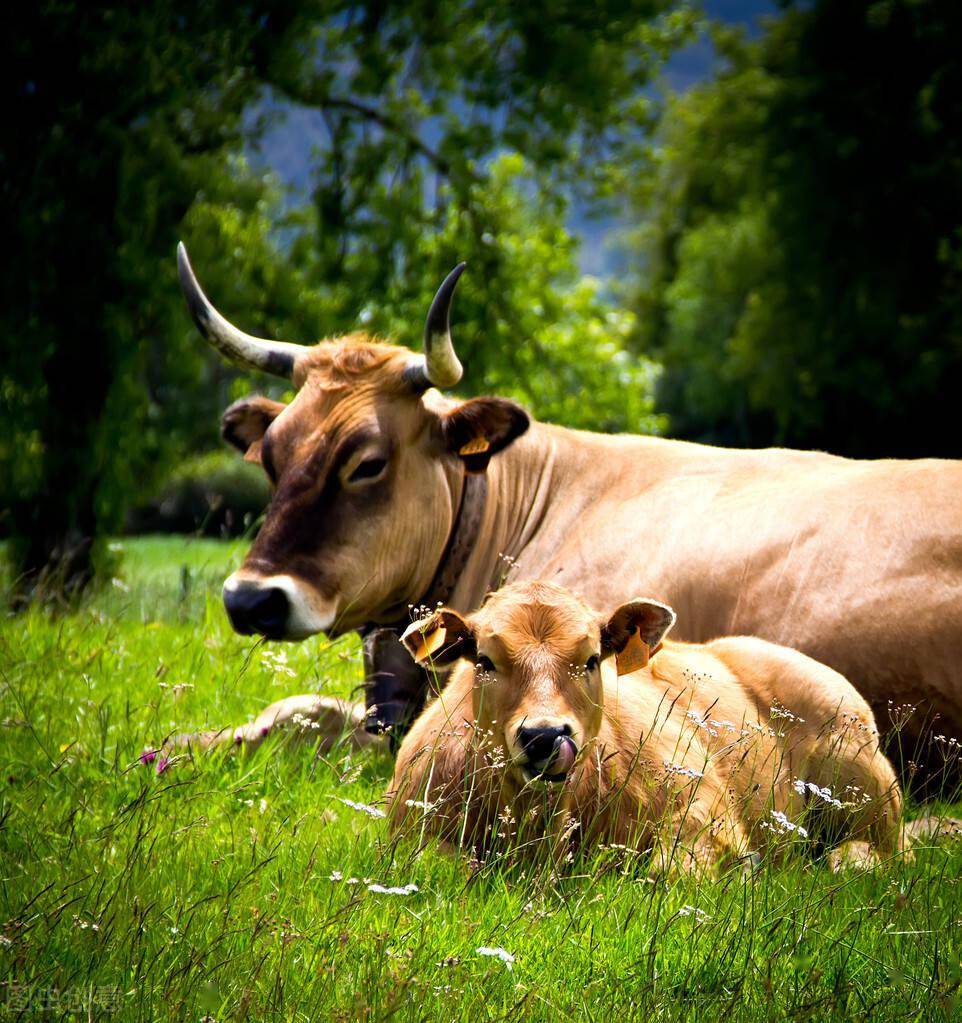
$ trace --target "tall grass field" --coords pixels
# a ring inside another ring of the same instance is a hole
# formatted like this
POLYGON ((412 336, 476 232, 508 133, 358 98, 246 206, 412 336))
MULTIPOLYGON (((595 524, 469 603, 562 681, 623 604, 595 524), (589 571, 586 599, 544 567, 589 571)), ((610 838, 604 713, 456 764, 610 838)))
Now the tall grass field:
POLYGON ((118 577, 69 613, 32 612, 2 620, 0 648, 0 1019, 217 1021, 236 1020, 589 1020, 948 1020, 961 1018, 962 842, 943 841, 864 872, 832 874, 823 863, 802 857, 750 877, 741 869, 716 880, 650 878, 640 858, 606 849, 560 873, 546 866, 526 871, 391 841, 379 809, 392 764, 387 751, 339 749, 320 756, 294 732, 272 737, 253 753, 223 752, 142 763, 141 754, 172 732, 241 723, 281 696, 310 691, 347 696, 361 681, 359 650, 354 638, 287 645, 259 642, 232 634, 220 603, 220 583, 244 552, 236 545, 181 539, 139 539, 117 544, 118 577))

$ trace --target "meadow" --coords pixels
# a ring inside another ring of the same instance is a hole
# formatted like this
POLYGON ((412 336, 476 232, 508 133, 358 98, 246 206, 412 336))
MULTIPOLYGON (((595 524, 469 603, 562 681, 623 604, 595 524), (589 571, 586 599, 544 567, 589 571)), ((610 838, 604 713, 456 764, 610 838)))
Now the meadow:
POLYGON ((3 620, 0 631, 0 1019, 233 1020, 772 1020, 781 1019, 950 1020, 959 1015, 962 843, 946 842, 889 860, 871 871, 834 875, 820 862, 802 858, 749 878, 739 870, 717 880, 654 880, 636 858, 606 849, 564 871, 508 869, 391 841, 378 809, 392 762, 385 751, 336 749, 322 756, 292 734, 272 737, 252 754, 220 753, 141 763, 141 755, 171 732, 240 723, 280 696, 313 690, 345 696, 361 681, 359 650, 354 639, 271 645, 232 634, 220 604, 220 582, 242 555, 243 545, 196 540, 143 538, 116 543, 117 578, 68 613, 30 612, 3 620))

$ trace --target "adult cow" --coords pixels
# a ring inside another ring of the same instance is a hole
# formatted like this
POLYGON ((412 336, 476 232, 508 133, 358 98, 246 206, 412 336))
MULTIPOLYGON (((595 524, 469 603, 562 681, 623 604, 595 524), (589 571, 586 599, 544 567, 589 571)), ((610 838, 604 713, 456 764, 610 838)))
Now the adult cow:
MULTIPOLYGON (((449 308, 463 263, 443 281, 427 318, 424 355, 355 335, 305 346, 250 337, 226 321, 205 298, 182 246, 178 249, 179 274, 191 313, 205 338, 223 354, 241 364, 289 379, 298 391, 289 405, 254 396, 229 406, 222 420, 223 437, 264 469, 274 489, 270 508, 243 566, 224 583, 224 602, 235 630, 280 640, 408 623, 410 605, 440 602, 469 613, 501 579, 546 578, 574 589, 596 606, 615 606, 626 594, 645 593, 666 601, 679 612, 679 638, 701 642, 720 635, 751 634, 798 649, 846 675, 869 701, 883 726, 891 721, 893 706, 919 705, 906 729, 918 736, 922 719, 938 719, 937 731, 962 737, 962 462, 940 460, 854 461, 822 453, 778 449, 732 450, 651 437, 599 435, 536 422, 516 403, 495 396, 456 401, 439 393, 457 384, 462 372, 450 335, 449 308)), ((377 707, 368 724, 398 724, 424 691, 393 675, 406 656, 389 634, 375 631, 368 641, 377 707)))

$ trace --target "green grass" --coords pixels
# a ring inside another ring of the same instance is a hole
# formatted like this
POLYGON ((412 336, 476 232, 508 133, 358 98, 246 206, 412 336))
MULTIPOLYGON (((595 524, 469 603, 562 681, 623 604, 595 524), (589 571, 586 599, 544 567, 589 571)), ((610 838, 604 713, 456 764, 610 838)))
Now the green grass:
POLYGON ((138 762, 139 753, 171 731, 240 722, 279 696, 315 689, 346 695, 361 677, 355 641, 265 647, 230 633, 219 601, 220 583, 242 548, 210 542, 147 539, 123 542, 121 577, 68 616, 53 617, 37 612, 5 620, 0 633, 0 936, 0 1017, 156 1020, 425 1020, 572 1019, 599 1020, 952 1019, 958 1011, 962 850, 949 843, 861 875, 833 876, 820 864, 802 860, 746 882, 741 875, 664 885, 601 855, 567 876, 509 871, 390 843, 384 823, 339 801, 377 803, 390 772, 390 759, 378 750, 316 758, 305 746, 274 738, 250 756, 215 755, 176 762, 162 775, 138 762), (513 966, 476 952, 482 946, 499 946, 515 956, 513 966), (367 890, 370 883, 418 888, 396 896, 367 890), (283 648, 288 666, 263 655, 283 648))

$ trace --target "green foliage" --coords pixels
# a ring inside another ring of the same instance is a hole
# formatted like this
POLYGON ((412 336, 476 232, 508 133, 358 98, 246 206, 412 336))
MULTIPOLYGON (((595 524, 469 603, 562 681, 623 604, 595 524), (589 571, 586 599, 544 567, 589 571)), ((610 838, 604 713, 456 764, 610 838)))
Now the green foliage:
MULTIPOLYGON (((46 570, 62 590, 80 587, 92 573, 91 540, 118 521, 125 503, 169 454, 165 439, 171 433, 152 385, 169 365, 160 345, 176 333, 174 276, 169 266, 179 224, 202 183, 225 176, 224 154, 239 143, 239 119, 287 32, 296 32, 296 12, 276 4, 201 4, 163 0, 147 5, 42 3, 18 6, 1 44, 8 121, 0 149, 0 212, 9 253, 0 288, 0 330, 5 348, 0 414, 11 429, 0 452, 0 527, 15 537, 14 547, 28 587, 46 570)), ((252 189, 241 184, 231 189, 232 202, 249 202, 252 189)))
POLYGON ((220 581, 244 554, 240 545, 170 539, 123 542, 121 578, 75 611, 56 620, 36 609, 5 623, 1 631, 0 856, 4 879, 0 892, 0 1003, 15 1017, 14 998, 32 1000, 31 1018, 50 990, 61 993, 60 1015, 72 1018, 67 1000, 94 995, 116 1007, 89 1017, 125 1020, 412 1020, 563 1019, 684 1020, 764 1023, 773 1019, 949 1021, 958 1014, 961 849, 956 842, 840 877, 804 859, 748 878, 737 871, 718 881, 687 878, 665 885, 613 850, 599 852, 573 870, 516 872, 388 840, 385 823, 341 802, 379 804, 392 765, 382 752, 339 749, 319 758, 290 737, 270 740, 253 755, 179 758, 161 775, 137 757, 170 731, 239 722, 271 700, 305 690, 347 695, 360 677, 356 640, 267 646, 230 633, 218 597, 220 581), (418 888, 406 896, 368 890, 371 883, 418 888), (476 950, 498 946, 515 957, 512 966, 476 950))
POLYGON ((962 239, 962 65, 954 42, 962 29, 962 7, 939 0, 863 2, 848 4, 822 2, 788 9, 755 44, 726 33, 715 34, 727 66, 715 79, 668 102, 660 132, 656 179, 641 184, 634 197, 646 215, 634 242, 644 257, 645 277, 634 298, 640 326, 636 341, 665 363, 658 404, 670 414, 672 432, 748 444, 779 442, 861 455, 959 453, 953 414, 942 398, 962 382, 962 285, 959 256, 962 239))
POLYGON ((624 347, 634 319, 618 309, 593 278, 578 275, 577 244, 564 225, 565 203, 557 196, 539 190, 537 172, 518 154, 504 154, 491 161, 484 181, 470 186, 467 212, 444 191, 435 229, 412 236, 407 262, 417 269, 413 290, 400 279, 388 287, 381 302, 367 306, 360 317, 372 330, 382 325, 386 334, 418 348, 421 322, 442 274, 432 268, 449 267, 461 253, 469 258, 469 268, 455 300, 454 329, 458 352, 466 368, 465 391, 494 392, 515 397, 542 418, 584 428, 654 432, 660 427, 652 402, 655 369, 647 359, 629 356, 624 347), (487 229, 477 241, 471 209, 483 209, 487 229))
POLYGON ((565 197, 576 192, 604 204, 617 194, 625 165, 638 157, 654 111, 643 91, 665 55, 691 35, 694 18, 686 5, 669 0, 631 0, 614 4, 325 4, 313 2, 191 5, 164 0, 149 5, 36 5, 17 8, 17 26, 5 36, 4 68, 14 101, 0 159, 6 238, 17 258, 4 276, 2 335, 10 349, 0 387, 0 414, 13 426, 0 442, 0 530, 11 536, 28 584, 49 569, 70 590, 91 576, 90 540, 118 525, 125 508, 185 454, 213 445, 220 406, 246 385, 201 345, 180 304, 172 254, 178 234, 189 243, 205 284, 226 313, 251 331, 305 341, 361 327, 415 341, 433 290, 453 263, 465 257, 472 265, 467 391, 511 378, 513 392, 576 423, 651 429, 650 367, 618 355, 631 320, 615 314, 594 283, 578 280, 572 242, 561 226, 565 197), (284 101, 314 109, 327 128, 308 204, 300 204, 240 159, 242 117, 284 101), (563 386, 572 380, 593 393, 592 402, 572 400, 563 386), (619 371, 608 377, 600 360, 611 358, 619 371), (532 353, 557 345, 550 361, 532 353))
POLYGON ((266 507, 270 497, 267 481, 262 470, 238 457, 236 452, 223 450, 191 457, 179 464, 172 472, 158 493, 146 502, 139 503, 128 512, 126 530, 135 533, 164 533, 175 532, 219 537, 249 534, 266 507))

